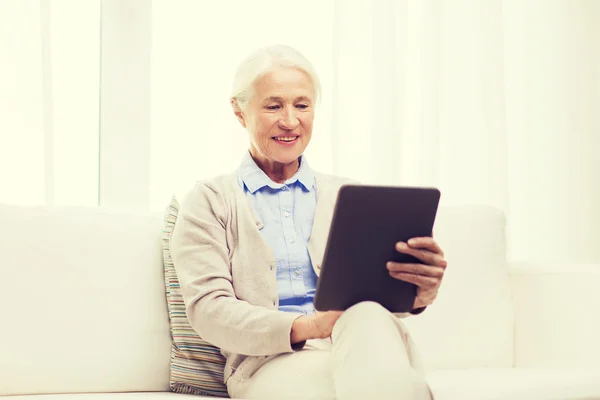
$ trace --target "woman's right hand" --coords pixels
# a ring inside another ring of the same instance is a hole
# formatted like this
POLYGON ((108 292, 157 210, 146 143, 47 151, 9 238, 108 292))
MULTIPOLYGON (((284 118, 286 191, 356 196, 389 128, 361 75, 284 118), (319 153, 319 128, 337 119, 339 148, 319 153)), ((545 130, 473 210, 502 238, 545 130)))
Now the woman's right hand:
POLYGON ((321 339, 330 337, 334 326, 339 317, 343 314, 343 311, 328 311, 324 312, 318 312, 311 316, 302 316, 298 318, 293 322, 291 334, 291 343, 293 344, 312 339, 321 339))

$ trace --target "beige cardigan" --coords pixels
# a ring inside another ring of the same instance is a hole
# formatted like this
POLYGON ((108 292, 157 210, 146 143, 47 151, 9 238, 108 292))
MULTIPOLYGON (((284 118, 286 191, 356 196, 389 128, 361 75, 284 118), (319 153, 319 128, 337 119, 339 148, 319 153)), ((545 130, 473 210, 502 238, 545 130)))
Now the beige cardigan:
MULTIPOLYGON (((183 199, 170 243, 172 256, 181 287, 188 318, 191 325, 201 338, 220 348, 227 360, 224 373, 225 383, 231 376, 240 380, 246 379, 271 358, 283 353, 292 352, 301 348, 303 344, 291 346, 290 335, 293 321, 303 314, 278 311, 278 293, 276 277, 276 261, 273 251, 261 236, 262 223, 251 208, 235 173, 218 177, 210 181, 197 183, 190 193, 183 199)), ((319 274, 324 251, 338 191, 342 185, 351 181, 329 175, 315 173, 316 180, 317 200, 312 232, 308 248, 314 271, 319 274)))

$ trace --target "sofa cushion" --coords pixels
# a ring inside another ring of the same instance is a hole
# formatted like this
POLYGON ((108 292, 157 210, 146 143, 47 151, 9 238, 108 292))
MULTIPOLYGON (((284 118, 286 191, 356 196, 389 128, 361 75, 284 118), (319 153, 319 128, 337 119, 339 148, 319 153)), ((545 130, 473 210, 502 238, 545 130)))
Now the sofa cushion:
POLYGON ((0 336, 0 395, 48 393, 145 391, 169 390, 168 374, 171 343, 166 304, 164 300, 164 281, 160 243, 162 219, 159 215, 127 214, 98 209, 0 206, 0 253, 2 257, 0 264, 0 313, 2 330, 0 336))
MULTIPOLYGON (((591 400, 600 398, 600 370, 596 369, 581 370, 573 369, 481 369, 475 370, 434 371, 429 373, 428 381, 436 400, 532 400, 591 400)), ((114 393, 54 395, 40 396, 10 396, 1 398, 8 400, 171 400, 216 399, 212 397, 194 396, 166 392, 164 393, 114 393)))
POLYGON ((440 207, 434 230, 434 236, 444 250, 448 265, 437 299, 424 313, 404 320, 415 340, 428 369, 511 367, 513 363, 514 314, 509 277, 506 260, 505 231, 505 218, 501 212, 490 207, 467 206, 440 207))
POLYGON ((503 400, 507 399, 516 400, 585 400, 600 399, 600 369, 537 369, 512 368, 508 369, 477 369, 473 370, 435 371, 429 373, 428 381, 436 400, 503 400))
POLYGON ((170 388, 173 392, 228 397, 223 375, 225 360, 218 348, 200 338, 190 325, 186 315, 186 310, 169 246, 170 240, 176 221, 180 205, 174 196, 165 212, 162 246, 163 252, 166 295, 173 343, 172 348, 170 372, 170 388))

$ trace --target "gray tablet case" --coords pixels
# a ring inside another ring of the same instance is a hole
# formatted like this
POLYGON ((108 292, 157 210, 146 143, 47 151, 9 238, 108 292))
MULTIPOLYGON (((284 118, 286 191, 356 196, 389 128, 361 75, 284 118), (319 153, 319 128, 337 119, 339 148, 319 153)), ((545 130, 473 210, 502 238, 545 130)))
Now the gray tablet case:
POLYGON ((387 261, 412 262, 420 262, 414 257, 399 253, 394 246, 399 241, 406 241, 413 237, 431 236, 441 193, 434 188, 391 187, 385 186, 345 185, 341 189, 337 199, 314 301, 315 308, 320 311, 335 310, 345 310, 355 304, 364 301, 373 301, 379 303, 391 312, 407 312, 411 310, 416 296, 416 285, 392 278, 386 268, 387 261))

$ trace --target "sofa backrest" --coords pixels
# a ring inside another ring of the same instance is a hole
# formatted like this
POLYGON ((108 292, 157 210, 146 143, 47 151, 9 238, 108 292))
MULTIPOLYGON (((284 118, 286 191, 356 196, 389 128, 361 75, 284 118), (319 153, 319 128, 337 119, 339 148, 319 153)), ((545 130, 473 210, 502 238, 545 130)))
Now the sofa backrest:
POLYGON ((95 209, 62 209, 0 206, 0 283, 0 316, 2 323, 0 334, 0 395, 35 393, 149 391, 168 390, 170 350, 171 343, 165 297, 160 240, 163 219, 157 215, 130 215, 111 213, 95 209))

